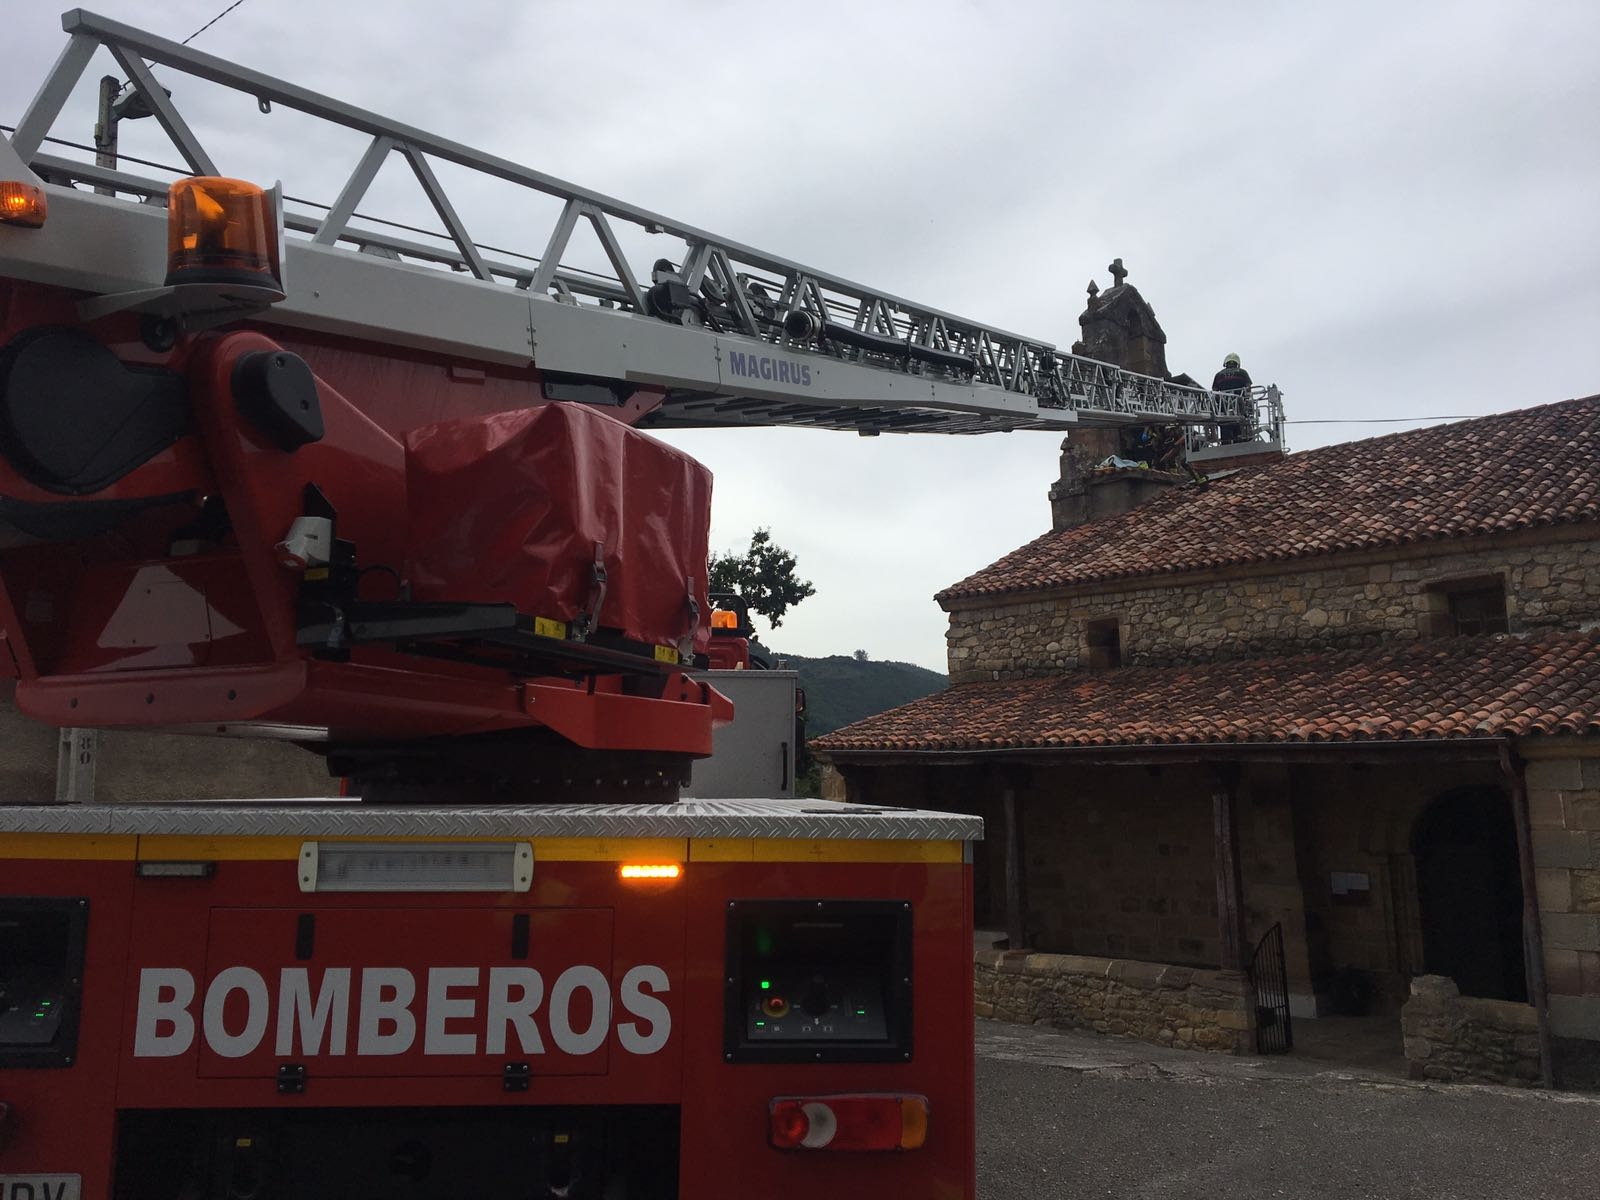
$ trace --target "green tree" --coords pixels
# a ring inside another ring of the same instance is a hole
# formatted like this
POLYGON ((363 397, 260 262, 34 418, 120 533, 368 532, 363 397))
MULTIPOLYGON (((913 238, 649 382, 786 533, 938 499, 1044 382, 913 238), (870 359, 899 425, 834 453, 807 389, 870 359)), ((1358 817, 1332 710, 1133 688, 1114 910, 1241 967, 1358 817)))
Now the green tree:
POLYGON ((794 555, 773 543, 768 529, 758 528, 752 534, 749 550, 742 554, 732 552, 712 555, 709 565, 710 588, 712 592, 731 592, 741 596, 751 611, 767 618, 775 629, 788 609, 815 593, 813 583, 798 578, 795 572, 797 563, 794 555))

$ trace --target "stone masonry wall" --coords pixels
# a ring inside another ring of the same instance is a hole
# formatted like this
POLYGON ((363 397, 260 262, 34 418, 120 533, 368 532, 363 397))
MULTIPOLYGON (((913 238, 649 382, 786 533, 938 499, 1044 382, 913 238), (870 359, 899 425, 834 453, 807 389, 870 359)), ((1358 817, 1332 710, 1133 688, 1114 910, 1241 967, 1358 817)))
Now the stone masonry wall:
POLYGON ((1401 1018, 1405 1052, 1412 1078, 1456 1082, 1493 1083, 1529 1087, 1540 1085, 1541 1075, 1536 1014, 1532 1005, 1461 996, 1453 981, 1440 975, 1419 976, 1411 982, 1411 999, 1403 1006, 1401 1018))
POLYGON ((1235 973, 1112 959, 982 949, 974 954, 975 1007, 978 1015, 1023 1024, 1042 1022, 1058 1027, 1137 1039, 1157 1044, 1242 1055, 1254 1052, 1254 1002, 1243 976, 1235 973))
POLYGON ((1149 578, 1116 586, 1071 588, 1047 597, 957 603, 950 614, 947 647, 951 683, 1076 668, 1086 659, 1085 622, 1110 617, 1118 618, 1124 664, 1157 665, 1332 647, 1353 647, 1418 636, 1428 617, 1441 611, 1445 599, 1430 584, 1499 572, 1506 581, 1509 625, 1514 633, 1576 626, 1600 618, 1600 541, 1531 542, 1528 535, 1510 535, 1445 546, 1403 547, 1401 551, 1317 558, 1315 568, 1293 563, 1231 568, 1177 581, 1149 578))
POLYGON ((1088 766, 1071 771, 1038 771, 1018 795, 1026 869, 1028 945, 1044 951, 1210 967, 1220 962, 1211 802, 1207 777, 1199 768, 1175 767, 1157 773, 1088 766))

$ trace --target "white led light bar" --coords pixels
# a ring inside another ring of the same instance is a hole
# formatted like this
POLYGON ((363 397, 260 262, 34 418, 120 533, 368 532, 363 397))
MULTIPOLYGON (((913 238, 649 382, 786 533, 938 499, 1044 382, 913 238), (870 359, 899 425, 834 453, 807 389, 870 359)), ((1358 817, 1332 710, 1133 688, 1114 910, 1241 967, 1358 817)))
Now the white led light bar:
POLYGON ((363 843, 307 841, 302 844, 299 860, 299 889, 304 892, 529 892, 533 871, 533 850, 530 842, 457 842, 363 843))
POLYGON ((209 861, 139 861, 136 866, 136 874, 143 878, 209 878, 214 874, 215 864, 209 861))

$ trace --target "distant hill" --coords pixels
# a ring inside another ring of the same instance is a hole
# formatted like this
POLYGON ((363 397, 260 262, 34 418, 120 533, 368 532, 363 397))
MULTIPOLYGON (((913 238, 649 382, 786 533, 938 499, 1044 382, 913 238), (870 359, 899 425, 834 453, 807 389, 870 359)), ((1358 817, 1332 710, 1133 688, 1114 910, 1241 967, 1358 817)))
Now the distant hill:
POLYGON ((814 738, 861 719, 944 689, 947 684, 946 675, 907 663, 865 660, 843 655, 814 658, 772 652, 796 672, 807 697, 807 738, 814 738))

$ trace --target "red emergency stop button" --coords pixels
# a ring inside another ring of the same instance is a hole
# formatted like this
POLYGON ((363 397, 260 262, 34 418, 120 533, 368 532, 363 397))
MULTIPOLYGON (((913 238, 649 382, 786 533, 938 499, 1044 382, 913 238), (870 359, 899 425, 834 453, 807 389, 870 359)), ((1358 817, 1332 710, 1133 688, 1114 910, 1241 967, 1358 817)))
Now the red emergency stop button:
POLYGON ((790 1006, 787 1000, 780 995, 770 994, 762 1000, 762 1012, 770 1018, 780 1018, 786 1016, 790 1010, 790 1006))

